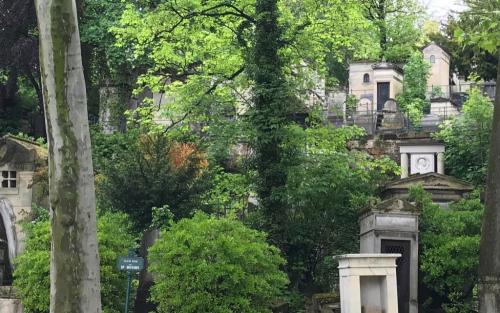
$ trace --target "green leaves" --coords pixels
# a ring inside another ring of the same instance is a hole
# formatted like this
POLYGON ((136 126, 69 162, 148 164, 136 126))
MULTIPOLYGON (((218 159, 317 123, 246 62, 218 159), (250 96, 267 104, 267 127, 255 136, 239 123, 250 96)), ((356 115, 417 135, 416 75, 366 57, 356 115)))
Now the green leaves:
POLYGON ((333 282, 337 279, 337 265, 332 261, 334 255, 352 252, 358 250, 359 230, 358 221, 359 213, 374 199, 379 186, 397 172, 397 164, 387 158, 375 160, 363 152, 348 150, 347 143, 363 135, 363 130, 357 127, 334 128, 330 127, 316 127, 305 129, 295 126, 290 126, 284 149, 288 180, 284 189, 275 192, 275 196, 281 197, 285 203, 286 210, 281 213, 282 224, 271 226, 280 229, 282 234, 280 245, 285 252, 288 262, 287 269, 293 286, 300 290, 313 288, 321 290, 331 290, 333 282))
POLYGON ((447 312, 464 312, 469 313, 473 312, 474 295, 473 290, 478 278, 479 254, 479 246, 481 231, 481 221, 484 208, 478 198, 467 199, 451 204, 449 209, 444 209, 431 202, 421 187, 411 191, 418 206, 422 210, 420 225, 421 234, 420 239, 420 269, 423 275, 423 281, 426 287, 433 292, 437 293, 440 297, 433 297, 434 301, 431 306, 445 308, 447 312))
POLYGON ((158 303, 159 312, 173 312, 186 313, 203 312, 226 313, 234 312, 249 313, 258 313, 271 312, 270 303, 277 298, 287 283, 286 275, 278 269, 286 262, 280 257, 278 249, 266 243, 265 234, 245 227, 241 222, 230 218, 216 218, 198 213, 191 219, 183 219, 161 234, 160 238, 149 251, 150 270, 154 275, 156 284, 152 288, 152 299, 158 303))
POLYGON ((497 0, 468 0, 464 2, 468 5, 469 9, 462 13, 463 18, 472 21, 469 25, 470 27, 466 29, 459 29, 455 31, 455 36, 461 41, 481 48, 493 54, 497 54, 500 47, 500 2, 497 0))
POLYGON ((434 136, 444 142, 446 146, 445 159, 448 166, 447 169, 451 175, 468 181, 477 185, 485 185, 486 171, 489 153, 489 146, 492 123, 493 111, 493 105, 488 97, 483 96, 478 89, 472 89, 469 93, 469 99, 465 102, 462 110, 462 114, 448 121, 440 126, 440 130, 434 136))
MULTIPOLYGON (((30 222, 25 222, 23 228, 27 235, 25 251, 15 261, 16 266, 14 274, 15 278, 14 283, 23 304, 26 313, 36 313, 49 312, 50 290, 50 243, 51 237, 50 224, 47 213, 38 208, 37 212, 44 213, 30 222)), ((119 256, 127 255, 128 249, 134 248, 135 238, 131 232, 131 225, 126 215, 122 213, 103 213, 98 218, 98 238, 100 259, 101 283, 101 294, 104 313, 121 313, 126 285, 126 275, 116 269, 116 263, 119 256)))
POLYGON ((414 125, 419 125, 420 121, 423 117, 424 111, 430 108, 430 103, 426 99, 427 79, 429 75, 430 65, 423 57, 421 52, 414 52, 411 56, 408 62, 404 67, 404 71, 405 75, 403 85, 403 92, 399 95, 397 95, 397 100, 403 111, 408 113, 410 120, 414 125))

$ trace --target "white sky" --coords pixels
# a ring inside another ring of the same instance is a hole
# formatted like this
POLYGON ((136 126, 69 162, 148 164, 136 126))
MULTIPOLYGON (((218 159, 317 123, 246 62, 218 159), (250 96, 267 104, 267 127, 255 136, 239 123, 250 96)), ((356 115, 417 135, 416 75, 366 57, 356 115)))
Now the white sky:
POLYGON ((431 17, 439 21, 445 20, 447 16, 450 12, 463 10, 463 5, 461 0, 420 0, 424 6, 431 17))

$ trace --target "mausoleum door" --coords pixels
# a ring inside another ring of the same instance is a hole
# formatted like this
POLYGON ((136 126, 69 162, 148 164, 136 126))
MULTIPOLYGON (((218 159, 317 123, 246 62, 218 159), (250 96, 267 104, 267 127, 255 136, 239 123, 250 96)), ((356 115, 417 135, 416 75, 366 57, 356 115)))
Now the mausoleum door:
POLYGON ((397 289, 398 295, 398 313, 409 313, 410 279, 410 252, 411 242, 407 240, 387 240, 381 239, 381 253, 400 253, 402 256, 396 260, 397 289))
POLYGON ((382 111, 384 107, 385 102, 390 98, 390 83, 388 82, 380 82, 378 83, 377 84, 377 111, 382 111))

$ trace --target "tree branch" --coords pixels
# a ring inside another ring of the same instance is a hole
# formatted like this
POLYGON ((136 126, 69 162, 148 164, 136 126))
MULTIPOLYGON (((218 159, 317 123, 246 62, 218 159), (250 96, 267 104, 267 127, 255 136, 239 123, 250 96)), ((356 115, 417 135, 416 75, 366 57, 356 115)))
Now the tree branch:
MULTIPOLYGON (((202 101, 203 97, 208 95, 212 93, 218 86, 224 82, 228 81, 233 80, 242 73, 244 72, 246 66, 242 66, 236 71, 232 74, 230 76, 224 77, 213 84, 210 88, 206 90, 201 98, 196 102, 194 106, 198 106, 202 101)), ((168 132, 171 129, 177 125, 181 123, 192 113, 192 109, 189 109, 188 111, 184 113, 182 117, 178 120, 169 125, 165 128, 164 133, 168 132)))

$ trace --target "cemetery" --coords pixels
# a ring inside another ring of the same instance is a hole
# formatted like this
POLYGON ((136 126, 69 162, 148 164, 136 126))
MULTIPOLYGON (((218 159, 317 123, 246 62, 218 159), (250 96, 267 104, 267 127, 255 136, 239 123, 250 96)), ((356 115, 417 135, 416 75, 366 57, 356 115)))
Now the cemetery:
POLYGON ((138 0, 0 0, 0 313, 500 313, 500 88, 500 3, 496 0, 466 0, 443 4, 441 0, 294 1, 284 0, 138 0))

